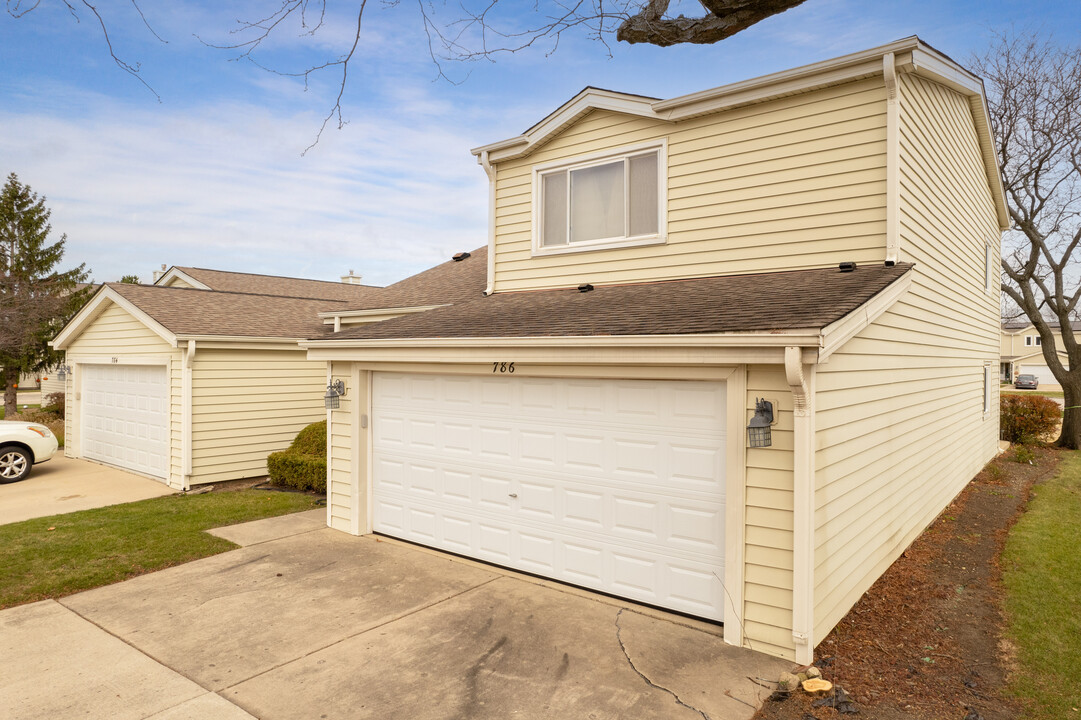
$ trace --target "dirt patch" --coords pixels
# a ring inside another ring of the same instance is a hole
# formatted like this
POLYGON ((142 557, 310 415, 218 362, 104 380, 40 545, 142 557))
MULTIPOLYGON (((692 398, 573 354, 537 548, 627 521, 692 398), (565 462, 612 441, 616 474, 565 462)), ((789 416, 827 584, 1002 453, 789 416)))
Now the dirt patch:
MULTIPOLYGON (((1018 717, 1022 709, 1002 692, 1012 661, 1012 652, 1004 641, 999 558, 1008 531, 1023 508, 1033 483, 1050 477, 1060 460, 1054 448, 1032 448, 1032 463, 1016 463, 1013 449, 1004 453, 986 467, 870 589, 817 648, 815 658, 825 678, 843 687, 858 706, 859 717, 886 720, 1005 720, 1018 717)), ((814 707, 810 697, 798 692, 785 701, 768 700, 755 720, 824 720, 843 716, 833 707, 814 707)))

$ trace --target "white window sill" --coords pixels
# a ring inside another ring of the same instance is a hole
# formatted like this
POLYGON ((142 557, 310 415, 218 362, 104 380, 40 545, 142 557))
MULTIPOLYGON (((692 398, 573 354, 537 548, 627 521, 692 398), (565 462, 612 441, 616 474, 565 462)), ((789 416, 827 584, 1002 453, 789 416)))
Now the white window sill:
POLYGON ((533 257, 585 252, 597 250, 604 250, 665 244, 667 237, 659 235, 628 239, 606 240, 585 242, 549 247, 542 247, 534 246, 532 253, 533 257))

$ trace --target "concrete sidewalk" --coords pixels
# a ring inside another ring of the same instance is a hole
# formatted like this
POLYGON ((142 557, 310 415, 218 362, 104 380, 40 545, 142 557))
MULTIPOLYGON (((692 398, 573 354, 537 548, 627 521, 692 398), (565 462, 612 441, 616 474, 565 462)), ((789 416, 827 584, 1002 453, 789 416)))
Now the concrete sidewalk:
POLYGON ((118 469, 88 461, 64 457, 62 447, 50 460, 34 466, 29 476, 22 481, 0 484, 0 525, 40 517, 100 507, 172 494, 177 492, 164 483, 118 469))
POLYGON ((16 718, 106 717, 111 718, 367 718, 391 720, 542 718, 687 718, 747 719, 770 692, 747 677, 774 677, 792 663, 724 645, 720 627, 378 537, 354 537, 324 528, 323 510, 246 524, 219 533, 250 544, 240 549, 70 597, 0 611, 0 704, 16 718))

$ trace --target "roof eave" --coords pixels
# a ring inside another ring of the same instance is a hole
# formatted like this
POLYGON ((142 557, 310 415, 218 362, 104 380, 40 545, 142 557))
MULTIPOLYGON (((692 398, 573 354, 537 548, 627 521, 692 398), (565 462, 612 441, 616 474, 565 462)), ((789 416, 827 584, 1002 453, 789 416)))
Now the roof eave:
POLYGON ((102 307, 107 301, 117 305, 127 312, 173 347, 177 347, 177 338, 171 331, 137 306, 107 285, 102 285, 98 291, 49 343, 57 350, 66 350, 70 345, 106 308, 102 307))

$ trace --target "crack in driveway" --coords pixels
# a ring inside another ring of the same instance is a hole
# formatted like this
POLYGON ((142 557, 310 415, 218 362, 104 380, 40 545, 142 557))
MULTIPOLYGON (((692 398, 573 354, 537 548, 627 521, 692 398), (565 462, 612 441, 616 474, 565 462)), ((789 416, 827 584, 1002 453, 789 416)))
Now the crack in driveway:
POLYGON ((671 695, 677 704, 697 713, 705 720, 713 720, 706 712, 691 705, 682 700, 677 693, 654 682, 648 677, 635 665, 628 652, 622 638, 622 628, 620 624, 620 619, 623 613, 626 608, 620 608, 615 618, 616 637, 620 647, 630 667, 648 686, 662 691, 671 695))

